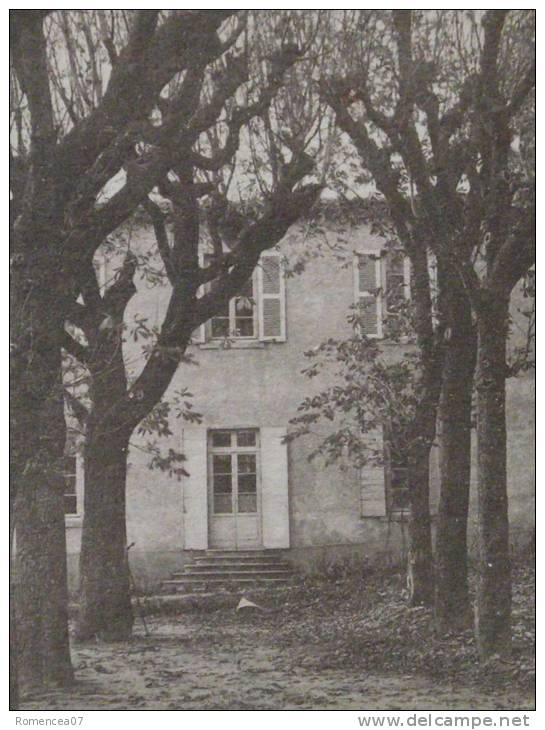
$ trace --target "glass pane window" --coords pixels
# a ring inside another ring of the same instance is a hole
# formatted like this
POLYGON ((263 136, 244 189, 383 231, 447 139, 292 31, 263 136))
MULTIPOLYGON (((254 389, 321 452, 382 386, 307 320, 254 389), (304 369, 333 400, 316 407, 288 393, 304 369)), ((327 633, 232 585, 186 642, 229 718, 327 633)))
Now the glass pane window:
POLYGON ((256 431, 237 431, 237 446, 242 447, 252 447, 256 445, 256 431))
POLYGON ((76 481, 76 456, 65 456, 63 466, 64 490, 64 511, 65 515, 73 515, 78 513, 77 506, 76 481))
POLYGON ((403 510, 409 508, 409 494, 407 472, 407 468, 392 468, 391 477, 391 509, 396 510, 403 510))
POLYGON ((239 474, 238 479, 238 491, 239 495, 242 493, 256 493, 256 474, 239 474))
POLYGON ((255 317, 255 312, 256 308, 253 287, 253 282, 251 278, 242 288, 240 294, 233 298, 225 305, 224 310, 211 320, 211 334, 212 338, 252 338, 256 336, 255 317))
POLYGON ((212 434, 212 447, 231 447, 231 431, 213 431, 212 434))
POLYGON ((214 514, 230 514, 233 512, 232 499, 231 495, 219 494, 214 494, 214 514))
POLYGON ((239 494, 238 501, 238 513, 253 513, 257 512, 257 494, 239 494))
POLYGON ((386 260, 386 308, 389 313, 394 313, 399 312, 405 301, 405 260, 403 252, 399 251, 389 251, 386 260))
POLYGON ((225 338, 229 337, 230 333, 229 324, 229 318, 221 317, 214 317, 211 321, 211 334, 212 338, 225 338))
POLYGON ((256 458, 255 454, 239 454, 238 459, 238 470, 239 474, 255 474, 256 470, 256 458))

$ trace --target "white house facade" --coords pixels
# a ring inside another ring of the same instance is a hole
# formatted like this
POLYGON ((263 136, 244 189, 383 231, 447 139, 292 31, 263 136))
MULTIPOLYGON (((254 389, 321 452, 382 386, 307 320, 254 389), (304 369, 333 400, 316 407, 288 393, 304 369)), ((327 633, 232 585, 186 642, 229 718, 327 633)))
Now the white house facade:
MULTIPOLYGON (((324 243, 320 255, 308 259, 302 274, 287 276, 285 262, 310 247, 304 227, 290 232, 277 251, 264 253, 251 283, 221 314, 197 330, 189 352, 198 364, 181 364, 166 395, 188 389, 194 409, 203 415, 201 424, 189 424, 180 419, 172 419, 172 433, 160 446, 185 453, 188 476, 180 478, 150 468, 144 437, 134 436, 129 459, 127 490, 127 525, 132 569, 141 587, 156 587, 174 571, 180 569, 192 551, 211 549, 233 550, 282 550, 300 570, 318 570, 329 564, 345 560, 357 563, 398 561, 405 547, 406 527, 403 514, 406 503, 399 467, 385 461, 384 465, 357 470, 347 462, 326 468, 318 459, 309 462, 308 457, 327 426, 321 426, 321 432, 285 444, 284 437, 303 397, 331 382, 332 372, 322 374, 310 381, 301 371, 307 364, 304 353, 327 338, 349 336, 349 307, 362 302, 367 305, 364 327, 368 335, 383 340, 386 356, 396 357, 400 346, 384 341, 381 321, 392 297, 410 297, 410 269, 403 257, 386 253, 383 241, 361 225, 343 233, 346 255, 341 262, 324 243)), ((527 414, 533 403, 533 385, 530 376, 508 382, 508 403, 510 511, 513 537, 522 542, 529 540, 533 526, 533 417, 527 414)), ((75 586, 82 517, 82 486, 81 459, 67 461, 67 535, 71 584, 75 586)), ((154 287, 136 278, 138 292, 130 303, 126 321, 145 314, 152 324, 159 323, 168 299, 167 287, 154 287)), ((142 363, 141 344, 127 338, 123 349, 128 369, 136 373, 142 363)), ((134 236, 133 247, 149 247, 152 236, 144 229, 134 236)), ((435 454, 432 458, 432 507, 435 512, 438 499, 435 454)), ((333 229, 319 234, 329 240, 337 235, 333 229)))

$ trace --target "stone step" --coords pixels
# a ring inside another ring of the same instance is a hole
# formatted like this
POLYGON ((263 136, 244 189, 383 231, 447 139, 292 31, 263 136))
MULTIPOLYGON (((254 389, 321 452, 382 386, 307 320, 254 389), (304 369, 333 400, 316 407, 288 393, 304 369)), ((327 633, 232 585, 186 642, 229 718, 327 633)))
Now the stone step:
POLYGON ((194 577, 188 576, 178 580, 172 580, 164 581, 163 585, 165 589, 172 590, 176 592, 188 589, 193 590, 208 590, 212 587, 217 588, 221 587, 233 589, 241 587, 260 586, 281 586, 285 585, 289 582, 287 578, 276 577, 260 578, 231 578, 226 580, 224 577, 208 577, 204 579, 200 577, 194 577))
POLYGON ((208 564, 223 565, 229 565, 233 564, 242 565, 251 564, 255 563, 261 565, 269 565, 279 563, 283 563, 287 562, 280 557, 271 556, 267 558, 260 556, 255 556, 251 557, 249 556, 235 557, 220 557, 218 558, 209 556, 201 558, 193 558, 190 562, 196 565, 208 564))
POLYGON ((289 569, 267 570, 254 570, 248 571, 234 570, 224 571, 226 570, 205 571, 201 571, 195 568, 191 567, 182 573, 177 573, 173 575, 173 579, 178 580, 184 580, 188 577, 198 577, 203 580, 211 578, 225 579, 236 578, 249 578, 256 579, 272 577, 283 577, 288 578, 294 575, 293 571, 289 569))
POLYGON ((259 562, 253 561, 249 562, 232 560, 231 561, 217 562, 219 561, 205 562, 203 561, 188 563, 185 568, 196 568, 200 570, 216 570, 220 571, 233 569, 240 570, 263 570, 290 569, 290 565, 285 562, 277 561, 259 562))
POLYGON ((197 560, 243 559, 256 560, 275 560, 282 559, 283 555, 280 553, 269 551, 259 551, 243 550, 241 551, 210 551, 192 556, 192 559, 197 560))
POLYGON ((230 591, 237 588, 273 585, 287 585, 296 574, 289 563, 284 560, 284 550, 216 550, 193 552, 182 571, 174 573, 169 580, 162 582, 166 592, 186 592, 190 590, 201 591, 223 589, 230 591))

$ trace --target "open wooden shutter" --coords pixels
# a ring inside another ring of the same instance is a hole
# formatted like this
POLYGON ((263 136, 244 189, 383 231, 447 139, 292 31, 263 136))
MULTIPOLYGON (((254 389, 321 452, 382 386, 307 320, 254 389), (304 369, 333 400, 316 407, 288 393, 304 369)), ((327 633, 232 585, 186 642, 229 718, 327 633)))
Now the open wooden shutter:
POLYGON ((279 252, 267 251, 261 255, 257 271, 259 339, 265 341, 285 342, 286 338, 285 291, 284 273, 279 252))
MULTIPOLYGON (((362 517, 386 516, 386 494, 385 469, 383 465, 372 465, 370 464, 360 469, 360 481, 361 513, 362 517)), ((365 438, 374 440, 373 448, 380 448, 383 441, 382 432, 378 431, 368 435, 365 438)))
POLYGON ((281 441, 287 432, 285 427, 270 427, 261 429, 261 492, 263 544, 265 548, 288 548, 290 543, 289 523, 288 478, 287 445, 281 441))
POLYGON ((203 344, 206 340, 206 325, 202 324, 192 333, 191 340, 192 344, 203 344))
POLYGON ((183 451, 187 459, 185 467, 190 476, 184 478, 183 494, 184 516, 184 549, 208 549, 208 491, 207 468, 207 428, 200 426, 186 426, 183 430, 183 451))
POLYGON ((354 265, 354 283, 356 304, 362 305, 362 333, 370 337, 382 337, 382 290, 383 284, 380 251, 371 253, 359 253, 355 256, 354 265))
MULTIPOLYGON (((201 344, 206 342, 206 325, 207 324, 203 323, 192 333, 191 340, 192 344, 201 344)), ((203 252, 199 252, 199 265, 202 269, 206 262, 206 256, 203 252)), ((203 295, 207 289, 207 285, 203 285, 197 289, 197 296, 199 297, 203 295)))

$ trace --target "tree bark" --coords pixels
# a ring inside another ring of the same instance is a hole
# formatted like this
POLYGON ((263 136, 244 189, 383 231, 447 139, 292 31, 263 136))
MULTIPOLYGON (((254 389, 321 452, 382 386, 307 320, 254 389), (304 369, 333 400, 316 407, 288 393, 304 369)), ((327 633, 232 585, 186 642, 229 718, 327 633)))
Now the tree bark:
POLYGON ((411 449, 409 455, 409 481, 410 503, 408 534, 408 551, 407 582, 409 593, 409 605, 413 606, 424 605, 428 606, 433 604, 434 583, 430 509, 429 500, 429 471, 430 445, 421 442, 411 449))
POLYGON ((77 635, 80 640, 87 640, 97 637, 109 641, 123 641, 131 637, 133 621, 128 564, 125 516, 125 488, 128 439, 117 437, 111 433, 92 431, 85 441, 85 487, 84 512, 80 561, 80 611, 77 635))
POLYGON ((469 599, 467 571, 467 533, 471 463, 471 415, 473 380, 476 356, 476 334, 472 322, 470 304, 460 285, 453 281, 447 283, 448 310, 448 325, 444 354, 442 389, 439 407, 439 419, 440 497, 436 537, 435 574, 436 585, 435 604, 436 624, 440 632, 459 631, 471 625, 471 609, 469 599))
POLYGON ((63 322, 61 309, 57 298, 58 269, 47 245, 48 238, 40 227, 30 228, 27 237, 18 232, 14 244, 24 251, 37 241, 43 243, 38 252, 23 258, 23 265, 17 267, 12 276, 12 328, 10 438, 11 496, 12 518, 15 531, 15 582, 14 586, 18 676, 21 691, 50 682, 65 683, 72 680, 68 632, 66 548, 62 467, 66 438, 62 384, 60 335, 63 322))
POLYGON ((432 320, 432 309, 427 252, 423 246, 411 247, 410 254, 412 269, 412 292, 414 304, 414 321, 421 358, 420 366, 421 374, 417 389, 417 402, 413 423, 409 430, 408 447, 408 480, 410 505, 409 520, 408 577, 409 605, 433 605, 434 587, 434 573, 429 495, 430 455, 436 432, 436 422, 441 382, 442 352, 435 335, 432 320))
POLYGON ((64 482, 60 467, 63 458, 65 441, 63 401, 53 396, 47 406, 49 431, 45 432, 38 414, 33 413, 40 438, 32 438, 33 434, 26 435, 37 447, 33 456, 25 460, 24 472, 14 477, 19 485, 15 499, 14 522, 15 526, 17 562, 16 570, 15 605, 17 636, 18 677, 21 691, 50 682, 65 684, 73 679, 69 648, 68 625, 68 602, 64 504, 64 482))
POLYGON ((478 342, 476 378, 477 406, 478 490, 479 520, 479 572, 476 615, 476 638, 481 661, 486 661, 495 655, 509 656, 511 648, 511 590, 506 462, 505 382, 506 370, 506 349, 508 310, 508 297, 497 292, 485 291, 477 315, 478 342))
POLYGON ((133 621, 131 602, 126 530, 126 482, 128 447, 132 427, 128 428, 115 417, 108 418, 112 405, 125 396, 126 386, 120 336, 116 331, 101 337, 102 341, 95 349, 95 357, 90 367, 93 380, 92 390, 93 400, 92 412, 87 423, 84 451, 84 512, 79 566, 80 576, 80 610, 77 631, 78 640, 87 640, 98 637, 108 641, 124 641, 131 637, 133 621))

